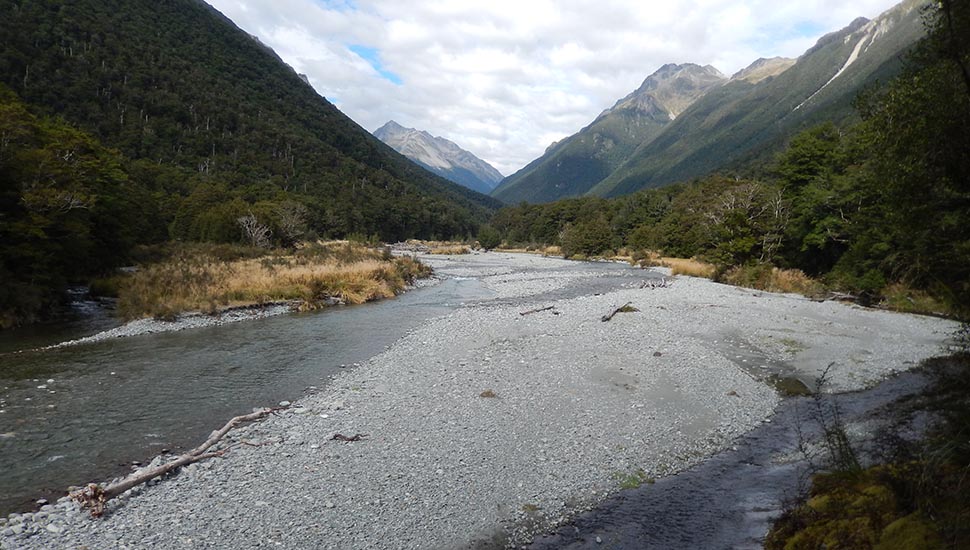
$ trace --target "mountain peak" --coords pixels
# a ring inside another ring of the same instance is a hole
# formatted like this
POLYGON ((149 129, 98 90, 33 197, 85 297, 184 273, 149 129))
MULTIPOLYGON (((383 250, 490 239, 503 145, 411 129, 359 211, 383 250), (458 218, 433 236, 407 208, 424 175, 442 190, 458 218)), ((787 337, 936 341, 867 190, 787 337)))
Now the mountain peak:
POLYGON ((448 139, 435 136, 425 131, 405 127, 392 120, 373 132, 376 137, 412 161, 443 177, 466 187, 486 194, 496 187, 504 177, 493 167, 448 139))
POLYGON ((747 67, 732 75, 731 80, 734 81, 742 80, 754 84, 771 77, 777 76, 792 66, 796 63, 795 59, 780 57, 772 58, 760 58, 747 67))
POLYGON ((614 110, 633 101, 640 105, 655 104, 669 115, 672 120, 710 88, 726 81, 726 77, 712 65, 702 66, 692 63, 677 64, 667 63, 645 79, 639 88, 614 106, 614 110), (649 102, 643 97, 649 95, 649 102))

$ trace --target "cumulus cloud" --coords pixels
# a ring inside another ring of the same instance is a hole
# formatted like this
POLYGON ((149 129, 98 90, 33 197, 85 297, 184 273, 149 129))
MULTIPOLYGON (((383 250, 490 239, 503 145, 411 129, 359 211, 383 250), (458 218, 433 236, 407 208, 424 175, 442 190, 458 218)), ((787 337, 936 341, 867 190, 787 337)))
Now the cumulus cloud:
POLYGON ((824 33, 842 28, 858 16, 874 17, 894 4, 896 0, 794 0, 785 3, 774 0, 701 0, 653 2, 630 0, 493 0, 486 2, 424 0, 209 0, 212 5, 273 49, 299 72, 307 74, 315 89, 370 132, 390 120, 449 138, 509 175, 543 153, 551 141, 572 135, 666 62, 711 64, 728 76, 760 57, 799 56, 824 33))

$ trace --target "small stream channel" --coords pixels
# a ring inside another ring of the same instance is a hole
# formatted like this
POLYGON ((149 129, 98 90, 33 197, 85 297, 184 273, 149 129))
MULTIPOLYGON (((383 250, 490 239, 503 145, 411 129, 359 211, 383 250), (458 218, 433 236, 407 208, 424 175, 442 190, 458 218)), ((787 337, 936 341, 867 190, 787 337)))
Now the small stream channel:
MULTIPOLYGON (((621 492, 551 534, 537 538, 529 548, 533 550, 569 549, 626 550, 661 549, 759 549, 772 521, 781 513, 786 502, 791 502, 806 490, 812 466, 799 449, 800 443, 818 437, 819 427, 813 412, 815 405, 810 397, 788 397, 770 421, 739 439, 732 449, 723 452, 685 472, 621 492)), ((836 405, 847 424, 862 422, 891 422, 887 409, 899 400, 918 393, 928 384, 929 376, 917 371, 903 373, 865 391, 825 396, 825 408, 836 405)))

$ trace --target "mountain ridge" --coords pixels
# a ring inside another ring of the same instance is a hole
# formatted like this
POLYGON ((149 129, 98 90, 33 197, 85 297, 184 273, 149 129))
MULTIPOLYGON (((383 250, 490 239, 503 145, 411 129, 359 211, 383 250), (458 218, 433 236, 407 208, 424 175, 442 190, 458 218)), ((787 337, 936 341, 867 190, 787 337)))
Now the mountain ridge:
POLYGON ((688 106, 709 89, 725 82, 727 78, 713 67, 687 63, 678 65, 670 63, 663 66, 647 77, 639 87, 603 111, 588 125, 575 134, 550 146, 542 156, 508 177, 493 191, 492 196, 512 204, 521 200, 542 202, 584 193, 593 185, 610 174, 640 145, 653 139, 688 106), (555 181, 551 188, 541 188, 542 181, 555 181))
POLYGON ((719 170, 753 170, 781 146, 788 137, 809 126, 826 121, 841 122, 856 115, 850 105, 858 93, 867 86, 892 77, 900 67, 902 54, 924 33, 917 9, 924 0, 906 0, 872 19, 858 18, 842 29, 824 35, 797 59, 761 58, 731 76, 704 88, 701 94, 680 97, 680 102, 664 102, 663 93, 657 93, 649 81, 656 75, 658 80, 677 67, 701 67, 691 64, 666 64, 649 77, 639 88, 596 117, 590 125, 550 146, 544 154, 504 180, 491 195, 507 202, 545 202, 582 195, 614 196, 694 178, 719 170), (667 113, 668 121, 655 116, 649 131, 631 132, 627 127, 627 140, 617 149, 613 134, 599 129, 623 103, 644 112, 667 113))
POLYGON ((902 56, 924 33, 918 9, 923 0, 905 0, 874 19, 858 18, 841 30, 826 34, 788 69, 774 77, 754 84, 738 81, 729 82, 719 90, 700 99, 666 129, 662 138, 642 145, 614 172, 587 192, 593 196, 615 196, 703 176, 718 170, 746 170, 784 145, 786 139, 801 130, 825 121, 840 123, 857 116, 851 102, 865 87, 892 77, 900 69, 902 56))
POLYGON ((411 160, 432 172, 453 182, 484 194, 490 193, 504 177, 499 171, 483 160, 446 138, 435 136, 425 131, 405 127, 391 120, 373 132, 374 136, 411 160))

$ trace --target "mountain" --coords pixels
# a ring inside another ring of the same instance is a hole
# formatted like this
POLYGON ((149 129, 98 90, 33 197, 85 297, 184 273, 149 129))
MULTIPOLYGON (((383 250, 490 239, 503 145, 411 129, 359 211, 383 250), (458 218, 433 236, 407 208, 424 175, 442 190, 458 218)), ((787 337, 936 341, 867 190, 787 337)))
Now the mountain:
POLYGON ((748 171, 767 160, 795 133, 825 121, 842 122, 856 115, 851 103, 864 88, 890 79, 899 71, 903 54, 925 33, 919 12, 923 0, 907 0, 873 20, 857 19, 844 29, 824 36, 792 65, 775 76, 761 79, 759 73, 772 63, 761 61, 742 71, 723 86, 713 89, 689 107, 656 138, 641 145, 620 167, 590 190, 590 195, 615 196, 703 176, 714 171, 748 171))
POLYGON ((433 136, 427 132, 403 127, 392 120, 373 133, 377 138, 419 165, 455 183, 484 194, 490 193, 503 178, 502 174, 489 164, 445 138, 433 136))
POLYGON ((797 60, 788 58, 778 57, 773 58, 760 58, 750 65, 734 74, 731 78, 732 81, 746 81, 750 83, 755 84, 761 81, 781 74, 797 62, 797 60))
POLYGON ((31 2, 0 0, 0 83, 7 85, 37 115, 58 117, 124 156, 123 167, 131 184, 147 187, 160 215, 155 221, 172 238, 191 240, 236 240, 239 234, 236 219, 250 210, 270 221, 275 206, 290 200, 307 206, 309 229, 322 236, 375 233, 385 240, 472 234, 500 203, 452 183, 413 164, 340 112, 272 51, 201 0, 31 2))
POLYGON ((523 201, 546 202, 565 197, 583 194, 619 167, 637 147, 654 139, 685 109, 710 89, 728 80, 712 66, 667 64, 646 78, 640 87, 600 114, 592 123, 575 134, 549 147, 545 154, 514 174, 505 179, 492 195, 508 203, 523 201))

